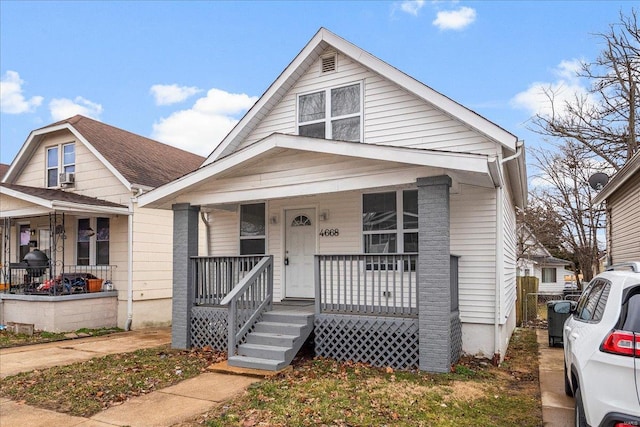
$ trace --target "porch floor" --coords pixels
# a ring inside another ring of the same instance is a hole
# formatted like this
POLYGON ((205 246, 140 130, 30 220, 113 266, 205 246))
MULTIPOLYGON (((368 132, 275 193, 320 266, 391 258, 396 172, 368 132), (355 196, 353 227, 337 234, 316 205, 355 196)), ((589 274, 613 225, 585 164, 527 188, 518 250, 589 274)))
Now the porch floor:
POLYGON ((284 311, 299 312, 309 314, 315 314, 315 300, 286 300, 286 299, 280 302, 273 302, 273 311, 284 311))

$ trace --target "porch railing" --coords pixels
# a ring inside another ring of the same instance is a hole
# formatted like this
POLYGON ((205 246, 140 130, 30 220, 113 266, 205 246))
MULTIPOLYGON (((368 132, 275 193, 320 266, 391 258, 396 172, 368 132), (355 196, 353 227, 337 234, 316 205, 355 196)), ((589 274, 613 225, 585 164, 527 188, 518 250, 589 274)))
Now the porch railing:
POLYGON ((223 306, 228 306, 229 310, 228 323, 228 357, 235 354, 237 344, 241 342, 264 312, 271 309, 273 300, 273 256, 264 256, 219 303, 223 306))
POLYGON ((315 255, 316 293, 316 313, 336 313, 370 315, 383 315, 403 317, 418 317, 417 300, 417 254, 356 254, 352 255, 315 255))
POLYGON ((195 290, 194 301, 195 305, 213 306, 222 304, 220 303, 244 277, 262 260, 263 256, 227 256, 225 257, 195 257, 191 258, 195 280, 195 290))
POLYGON ((25 266, 21 263, 11 263, 6 271, 6 277, 0 277, 1 290, 6 293, 49 295, 62 295, 76 293, 83 293, 91 291, 86 280, 87 278, 94 279, 99 279, 99 286, 98 290, 102 290, 102 284, 112 281, 113 271, 117 266, 109 265, 88 266, 82 265, 67 265, 50 268, 50 266, 38 268, 25 266))

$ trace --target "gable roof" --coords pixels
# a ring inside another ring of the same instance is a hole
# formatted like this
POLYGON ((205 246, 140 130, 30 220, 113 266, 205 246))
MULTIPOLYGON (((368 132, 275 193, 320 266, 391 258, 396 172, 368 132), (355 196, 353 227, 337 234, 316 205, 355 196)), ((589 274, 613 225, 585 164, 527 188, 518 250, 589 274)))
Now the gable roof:
POLYGON ((208 164, 233 152, 245 138, 280 100, 284 97, 298 79, 323 53, 327 48, 331 46, 365 67, 391 81, 452 117, 462 122, 500 144, 512 153, 516 152, 517 137, 494 123, 404 73, 362 49, 338 36, 323 27, 316 34, 273 83, 262 96, 207 158, 204 164, 208 164))
POLYGON ((638 151, 611 179, 600 191, 593 200, 591 204, 598 204, 609 198, 614 193, 626 182, 633 176, 638 173, 640 173, 640 151, 638 151))
MULTIPOLYGON (((269 136, 158 188, 137 197, 138 205, 159 208, 169 208, 175 203, 182 193, 187 192, 209 179, 214 180, 235 169, 250 170, 246 163, 260 159, 267 161, 288 151, 302 152, 401 164, 408 166, 428 167, 439 169, 446 169, 457 176, 461 180, 465 179, 475 184, 493 187, 500 184, 501 179, 497 170, 497 160, 486 155, 392 146, 330 140, 275 133, 269 136)), ((303 180, 287 184, 283 189, 268 182, 258 182, 250 187, 252 194, 257 199, 268 197, 277 197, 314 194, 323 192, 344 191, 351 185, 361 189, 363 184, 359 180, 351 183, 343 182, 338 185, 336 180, 323 175, 320 182, 311 177, 307 181, 303 180)), ((225 203, 247 200, 248 195, 238 188, 224 194, 225 203)), ((394 178, 400 180, 407 178, 396 172, 394 178)), ((392 177, 386 176, 387 184, 392 177)), ((415 181, 416 177, 411 175, 411 180, 415 181)))
POLYGON ((204 161, 203 157, 115 127, 80 115, 72 117, 49 125, 31 132, 2 182, 12 182, 29 159, 41 140, 46 134, 65 129, 70 131, 120 179, 127 188, 137 187, 154 188, 171 181, 197 168, 204 161))

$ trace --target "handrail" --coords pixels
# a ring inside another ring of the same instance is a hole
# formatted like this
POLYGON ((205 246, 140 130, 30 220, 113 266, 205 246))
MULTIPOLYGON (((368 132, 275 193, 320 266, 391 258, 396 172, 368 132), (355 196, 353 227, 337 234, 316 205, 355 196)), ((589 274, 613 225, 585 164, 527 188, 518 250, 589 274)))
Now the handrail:
POLYGON ((219 305, 229 306, 228 321, 228 357, 235 354, 236 345, 249 330, 265 310, 271 306, 273 298, 273 279, 272 274, 273 256, 264 256, 252 269, 223 299, 219 305), (239 307, 245 310, 244 319, 239 318, 239 307), (262 300, 258 300, 262 295, 262 300), (250 295, 247 296, 247 290, 250 295), (238 324, 240 320, 242 324, 238 324))

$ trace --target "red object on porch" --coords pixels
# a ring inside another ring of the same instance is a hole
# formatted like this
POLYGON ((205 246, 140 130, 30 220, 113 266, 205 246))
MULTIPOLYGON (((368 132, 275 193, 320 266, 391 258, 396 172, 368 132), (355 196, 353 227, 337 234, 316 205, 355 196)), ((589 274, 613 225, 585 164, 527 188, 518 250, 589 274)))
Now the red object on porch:
POLYGON ((88 292, 99 292, 101 291, 103 279, 86 279, 88 290, 88 292))

